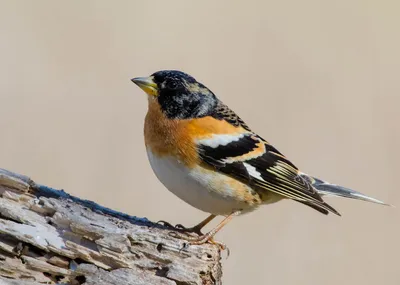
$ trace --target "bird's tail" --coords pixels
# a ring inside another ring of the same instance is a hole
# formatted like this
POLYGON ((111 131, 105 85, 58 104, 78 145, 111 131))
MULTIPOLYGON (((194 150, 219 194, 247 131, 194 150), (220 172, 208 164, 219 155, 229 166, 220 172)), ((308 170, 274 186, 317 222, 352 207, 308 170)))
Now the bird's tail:
POLYGON ((309 176, 305 174, 301 174, 302 177, 312 184, 312 185, 317 191, 321 196, 333 196, 342 197, 360 200, 371 202, 383 205, 391 206, 391 205, 361 193, 351 189, 337 185, 333 184, 327 182, 314 177, 309 176))

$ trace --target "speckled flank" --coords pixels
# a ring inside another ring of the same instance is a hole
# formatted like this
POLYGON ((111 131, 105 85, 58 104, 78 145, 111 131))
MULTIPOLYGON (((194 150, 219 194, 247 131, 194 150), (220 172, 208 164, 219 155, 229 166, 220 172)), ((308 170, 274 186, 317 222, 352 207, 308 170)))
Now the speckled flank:
POLYGON ((241 210, 245 213, 256 209, 262 202, 258 194, 245 184, 235 179, 223 174, 215 172, 213 169, 208 169, 199 165, 190 168, 178 161, 175 157, 169 156, 161 156, 155 155, 148 147, 147 151, 150 163, 156 176, 166 188, 178 197, 187 203, 200 210, 217 215, 229 215, 234 211, 241 210))

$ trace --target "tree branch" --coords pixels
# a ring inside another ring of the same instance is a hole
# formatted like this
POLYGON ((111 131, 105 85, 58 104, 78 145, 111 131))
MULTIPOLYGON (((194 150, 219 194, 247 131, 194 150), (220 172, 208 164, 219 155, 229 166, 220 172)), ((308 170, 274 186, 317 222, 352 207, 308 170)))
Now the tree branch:
POLYGON ((92 285, 113 284, 221 284, 221 274, 220 253, 217 247, 209 244, 198 246, 192 245, 183 249, 184 241, 168 236, 169 230, 146 219, 127 215, 101 206, 93 202, 74 197, 61 190, 57 190, 35 183, 28 177, 0 169, 0 284, 82 284, 92 285))

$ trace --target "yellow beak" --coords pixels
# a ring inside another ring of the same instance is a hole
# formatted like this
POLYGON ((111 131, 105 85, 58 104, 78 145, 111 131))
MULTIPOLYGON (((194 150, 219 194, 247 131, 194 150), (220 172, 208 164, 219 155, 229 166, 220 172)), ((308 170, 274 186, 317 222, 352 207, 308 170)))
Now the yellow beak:
POLYGON ((158 88, 156 83, 154 82, 152 77, 137 77, 130 80, 137 85, 149 95, 154 96, 158 96, 158 88))

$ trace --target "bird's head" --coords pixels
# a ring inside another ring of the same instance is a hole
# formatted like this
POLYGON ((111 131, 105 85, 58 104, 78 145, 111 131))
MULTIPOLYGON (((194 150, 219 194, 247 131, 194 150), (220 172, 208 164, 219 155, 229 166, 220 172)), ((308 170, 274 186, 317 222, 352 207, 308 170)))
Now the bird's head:
POLYGON ((186 119, 204 117, 212 114, 218 102, 218 100, 214 94, 206 87, 202 84, 198 82, 191 76, 181 71, 169 70, 164 70, 153 73, 150 77, 143 77, 133 78, 132 81, 148 94, 149 100, 152 104, 155 100, 159 104, 161 109, 167 117, 174 119, 186 119))

